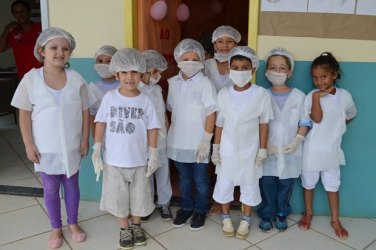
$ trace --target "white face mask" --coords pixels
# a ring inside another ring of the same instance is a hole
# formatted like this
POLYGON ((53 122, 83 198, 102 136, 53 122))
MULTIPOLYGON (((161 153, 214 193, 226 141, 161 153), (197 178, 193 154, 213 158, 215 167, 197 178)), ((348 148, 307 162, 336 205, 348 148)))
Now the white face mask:
POLYGON ((161 78, 161 74, 158 73, 158 74, 157 78, 155 78, 151 76, 150 75, 149 84, 154 85, 156 85, 159 81, 161 78))
POLYGON ((274 71, 268 70, 267 70, 265 74, 266 78, 272 83, 272 85, 276 86, 280 86, 284 84, 286 84, 285 83, 287 79, 287 73, 279 73, 274 71))
POLYGON ((220 53, 215 53, 214 56, 215 59, 221 63, 226 62, 228 61, 230 54, 231 53, 226 54, 220 53))
POLYGON ((96 71, 101 77, 102 78, 110 78, 114 76, 110 71, 109 68, 109 64, 94 64, 94 68, 96 71))
POLYGON ((243 87, 252 80, 252 70, 242 71, 230 70, 230 74, 229 75, 230 79, 234 82, 234 84, 241 88, 242 87, 243 87))
POLYGON ((189 78, 190 78, 196 74, 202 69, 204 68, 204 66, 202 62, 196 61, 180 61, 182 62, 178 62, 178 67, 180 68, 184 75, 185 75, 189 78))

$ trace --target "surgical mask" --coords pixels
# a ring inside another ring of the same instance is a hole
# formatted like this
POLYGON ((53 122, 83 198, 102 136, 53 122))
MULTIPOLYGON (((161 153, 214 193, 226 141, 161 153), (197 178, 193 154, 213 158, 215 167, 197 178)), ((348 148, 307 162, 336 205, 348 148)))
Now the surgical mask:
POLYGON ((226 62, 228 61, 230 54, 230 53, 227 54, 219 53, 218 52, 214 54, 214 58, 221 63, 226 62))
POLYGON ((199 72, 200 70, 204 68, 204 66, 202 62, 196 61, 180 61, 182 62, 178 62, 178 66, 185 75, 189 78, 193 76, 199 72))
POLYGON ((234 84, 241 88, 242 87, 243 87, 252 80, 252 70, 242 71, 230 70, 230 74, 229 75, 230 79, 234 82, 234 84))
POLYGON ((94 64, 94 68, 96 71, 101 77, 102 78, 110 78, 114 76, 110 71, 109 68, 109 64, 94 64))
POLYGON ((267 70, 265 74, 266 78, 272 83, 272 85, 276 86, 280 86, 284 84, 286 84, 285 83, 287 79, 287 73, 281 73, 269 70, 267 70))
POLYGON ((154 85, 156 85, 159 81, 161 79, 161 75, 159 73, 157 77, 158 78, 155 78, 151 76, 150 75, 149 84, 154 85))

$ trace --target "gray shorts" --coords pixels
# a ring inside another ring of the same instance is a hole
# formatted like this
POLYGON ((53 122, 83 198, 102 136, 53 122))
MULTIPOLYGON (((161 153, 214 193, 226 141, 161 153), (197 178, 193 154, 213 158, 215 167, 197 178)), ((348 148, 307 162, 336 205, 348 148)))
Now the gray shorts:
POLYGON ((124 218, 131 214, 134 216, 139 216, 143 217, 152 213, 155 208, 152 198, 151 193, 152 192, 148 178, 146 176, 146 166, 144 166, 133 168, 121 168, 105 164, 104 166, 103 177, 102 194, 100 204, 100 210, 109 212, 111 214, 119 218, 124 218))

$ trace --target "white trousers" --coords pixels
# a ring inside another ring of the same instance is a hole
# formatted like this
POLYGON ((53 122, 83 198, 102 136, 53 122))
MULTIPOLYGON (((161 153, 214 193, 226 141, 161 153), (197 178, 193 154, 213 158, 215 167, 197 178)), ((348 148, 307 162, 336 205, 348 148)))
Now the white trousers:
POLYGON ((335 168, 323 171, 306 171, 302 170, 301 177, 302 182, 302 186, 306 189, 314 189, 320 177, 325 190, 329 192, 338 192, 341 181, 340 178, 340 167, 336 168, 335 168))

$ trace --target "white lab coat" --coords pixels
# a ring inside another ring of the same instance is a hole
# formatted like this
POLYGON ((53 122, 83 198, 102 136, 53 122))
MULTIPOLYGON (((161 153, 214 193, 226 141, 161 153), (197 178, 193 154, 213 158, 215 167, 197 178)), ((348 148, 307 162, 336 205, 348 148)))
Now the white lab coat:
MULTIPOLYGON (((269 123, 268 138, 268 145, 272 145, 279 149, 283 148, 293 141, 298 131, 300 122, 307 123, 311 121, 304 111, 304 106, 305 94, 301 91, 295 88, 293 88, 284 105, 282 111, 273 97, 272 98, 272 104, 274 115, 274 119, 269 123)), ((276 155, 269 155, 265 161, 263 170, 264 172, 263 176, 277 176, 281 179, 294 178, 300 177, 301 169, 302 145, 300 145, 295 152, 290 154, 280 153, 276 155)))
MULTIPOLYGON (((171 113, 171 124, 168 132, 167 141, 167 154, 170 159, 181 162, 189 163, 198 161, 195 152, 204 135, 205 122, 207 116, 217 111, 217 95, 214 87, 209 79, 200 72, 185 82, 180 74, 168 79, 169 87, 167 102, 167 108, 171 113)), ((202 162, 208 163, 209 159, 206 159, 202 162)))
MULTIPOLYGON (((357 112, 351 95, 346 89, 336 88, 336 92, 334 95, 329 94, 320 98, 320 102, 323 113, 323 117, 320 123, 313 122, 313 127, 306 137, 303 148, 303 154, 302 169, 306 171, 323 171, 339 167, 341 165, 345 165, 345 161, 344 154, 341 148, 342 135, 346 132, 346 119, 348 120, 354 118, 357 112)), ((318 90, 314 88, 307 96, 305 102, 305 111, 307 114, 311 114, 312 100, 312 94, 318 90)))
POLYGON ((229 73, 222 75, 219 73, 217 64, 215 58, 210 58, 212 59, 207 59, 204 64, 205 66, 204 70, 204 74, 211 80, 214 85, 217 92, 218 93, 221 89, 225 87, 229 87, 233 85, 233 81, 229 78, 229 73))
POLYGON ((67 82, 64 88, 60 105, 56 100, 48 91, 44 81, 34 68, 25 75, 20 84, 20 92, 25 92, 22 94, 16 92, 11 104, 19 108, 31 111, 32 133, 34 142, 41 156, 40 160, 40 164, 34 164, 35 170, 53 175, 64 174, 68 177, 72 176, 79 170, 81 158, 80 150, 82 131, 82 111, 97 100, 89 89, 85 81, 80 74, 72 70, 66 70, 67 78, 67 82), (85 91, 88 99, 85 104, 80 92, 85 91), (29 104, 25 104, 26 102, 31 104, 31 109, 28 108, 29 104), (28 100, 19 100, 24 97, 28 100))
POLYGON ((265 88, 252 84, 252 94, 248 101, 240 111, 229 94, 229 88, 224 88, 218 93, 218 98, 219 111, 216 126, 223 127, 220 144, 221 166, 217 167, 216 172, 219 178, 224 178, 233 182, 234 186, 255 184, 262 175, 262 167, 256 167, 255 162, 256 157, 259 147, 259 123, 268 123, 273 117, 270 96, 265 88))

